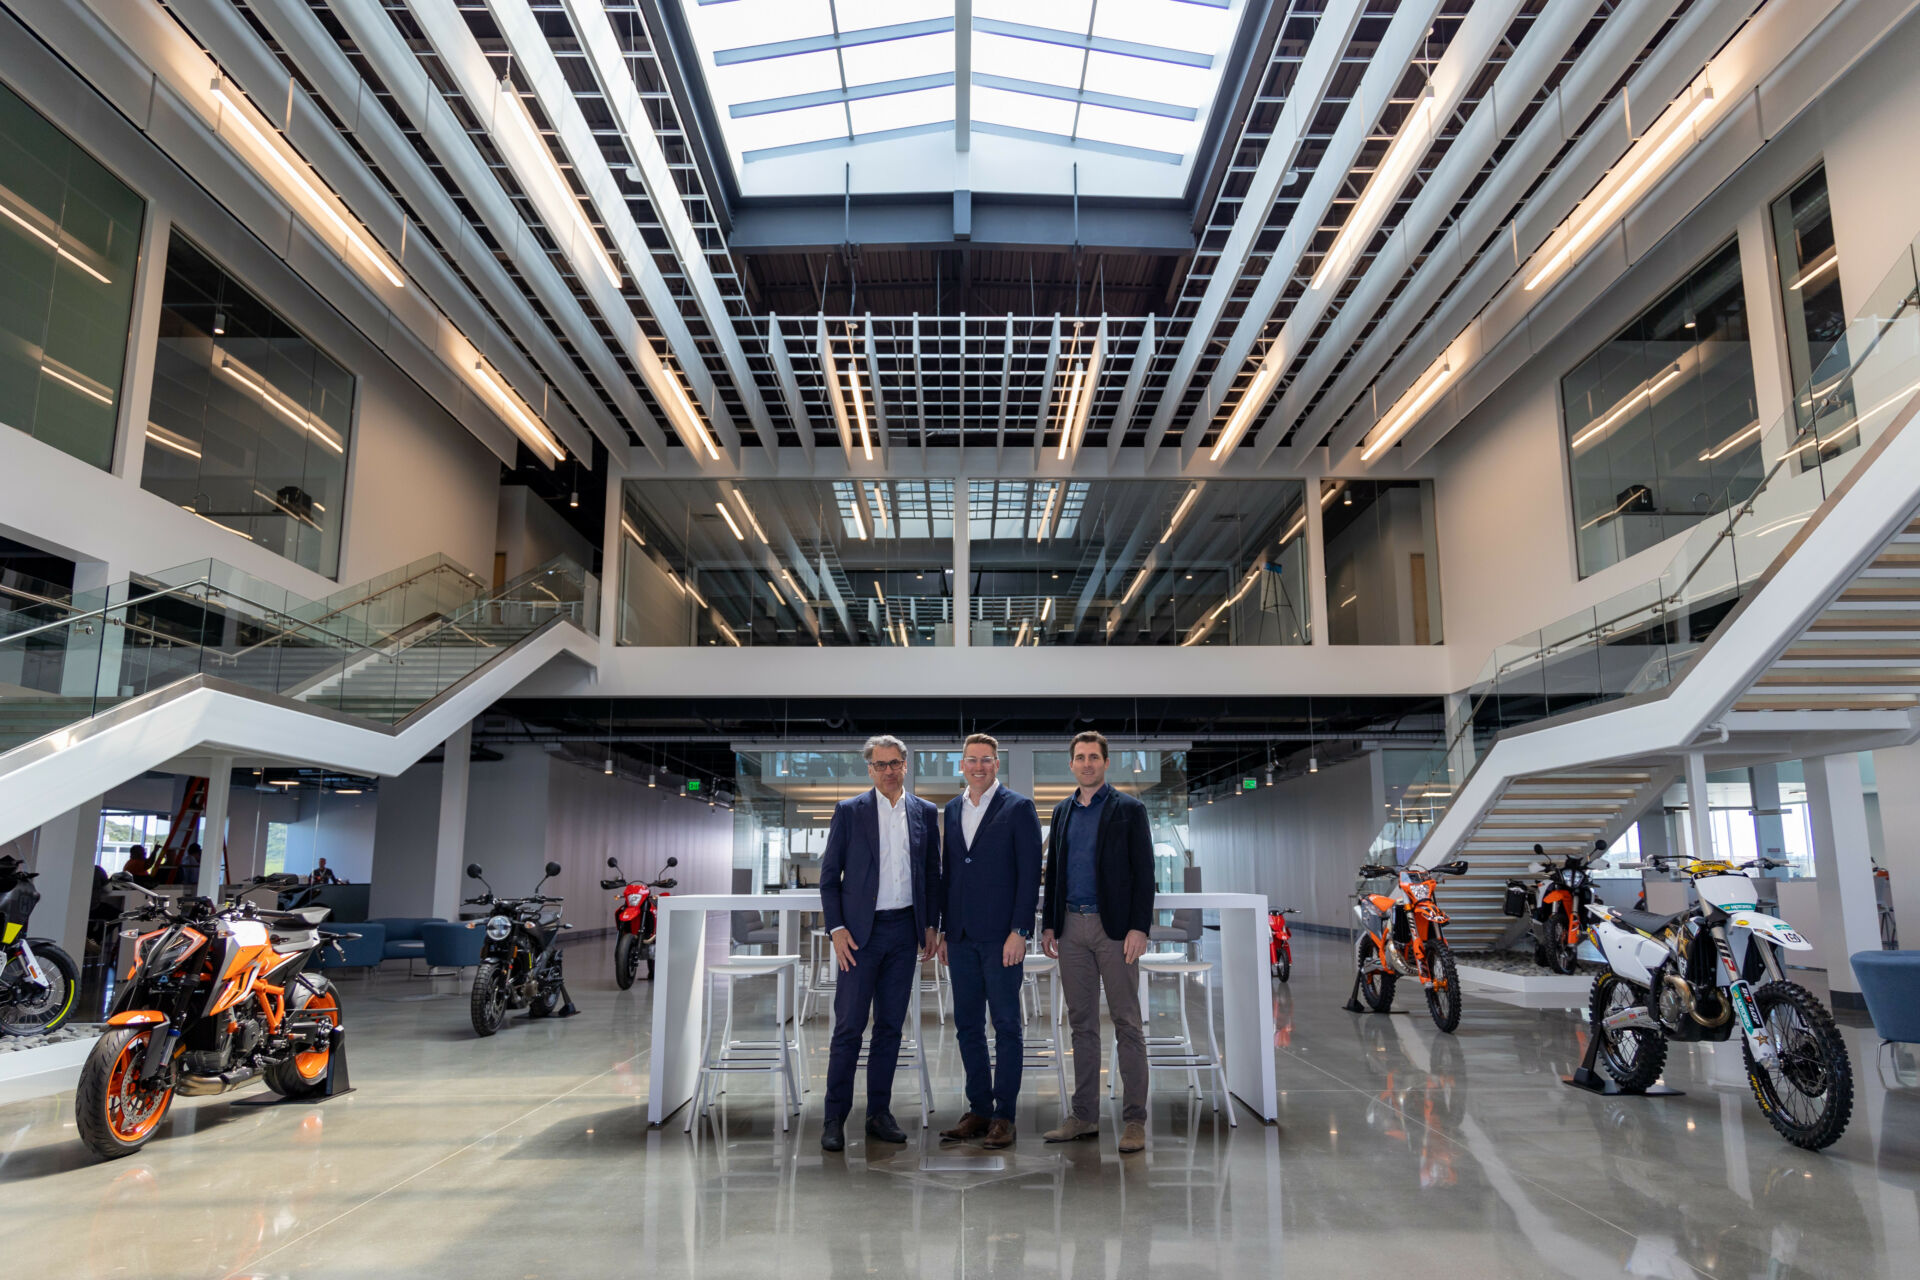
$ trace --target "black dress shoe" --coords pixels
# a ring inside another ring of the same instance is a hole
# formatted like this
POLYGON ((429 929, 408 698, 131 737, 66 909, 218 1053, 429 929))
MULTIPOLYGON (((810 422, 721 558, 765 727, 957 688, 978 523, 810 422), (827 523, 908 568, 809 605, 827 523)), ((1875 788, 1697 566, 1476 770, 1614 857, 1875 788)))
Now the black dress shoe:
POLYGON ((868 1137, 887 1143, 902 1144, 907 1143, 907 1137, 890 1113, 886 1112, 870 1113, 865 1121, 865 1130, 868 1137))
POLYGON ((823 1124, 821 1139, 821 1147, 825 1152, 841 1152, 845 1149, 844 1119, 826 1119, 823 1124))

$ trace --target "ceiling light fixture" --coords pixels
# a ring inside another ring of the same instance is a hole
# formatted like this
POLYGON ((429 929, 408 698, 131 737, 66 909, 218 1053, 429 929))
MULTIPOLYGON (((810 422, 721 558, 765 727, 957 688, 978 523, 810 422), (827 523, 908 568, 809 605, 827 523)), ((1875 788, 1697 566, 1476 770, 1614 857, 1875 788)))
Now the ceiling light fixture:
POLYGON ((1019 647, 1024 644, 1031 631, 1031 619, 1023 619, 1020 630, 1014 642, 1014 647, 1019 647))
POLYGON ((57 257, 67 261, 95 279, 102 284, 112 284, 111 280, 65 247, 56 235, 49 233, 7 206, 4 202, 0 202, 0 216, 4 216, 35 238, 54 250, 57 257))
POLYGON ((210 86, 212 96, 226 109, 219 117, 219 121, 230 119, 239 125, 258 149, 266 154, 306 200, 347 243, 360 251, 395 288, 405 288, 405 279, 387 263, 385 256, 374 248, 368 239, 358 233, 322 194, 316 181, 301 173, 286 156, 270 142, 263 131, 253 123, 236 98, 244 94, 230 93, 224 76, 214 76, 210 86))
POLYGON ((78 378, 53 367, 52 363, 44 362, 41 366, 41 371, 47 376, 104 405, 112 406, 113 398, 95 387, 88 385, 78 378))
POLYGON ((567 209, 581 242, 616 289, 621 286, 623 277, 613 258, 608 254, 577 196, 568 182, 539 131, 525 103, 509 79, 502 78, 498 83, 499 98, 510 106, 508 113, 516 119, 531 149, 529 153, 543 160, 544 175, 550 186, 550 194, 567 209))
POLYGON ((1790 291, 1800 291, 1808 284, 1836 268, 1838 264, 1837 246, 1834 246, 1803 271, 1801 275, 1788 285, 1790 291))
POLYGON ((1349 506, 1353 505, 1352 489, 1351 485, 1343 487, 1342 494, 1342 506, 1349 506))
POLYGON ((1047 500, 1039 521, 1039 526, 1034 539, 1036 543, 1043 541, 1047 536, 1055 504, 1059 497, 1063 485, 1059 482, 1055 482, 1050 489, 1047 500))
POLYGON ((874 581, 875 590, 880 602, 883 606, 887 603, 882 584, 877 577, 874 581))
POLYGON ((715 506, 736 540, 744 542, 744 534, 726 505, 716 501, 715 506))
POLYGON ((1602 419, 1584 429, 1570 441, 1569 448, 1577 450, 1602 434, 1633 411, 1640 400, 1645 399, 1650 403, 1654 393, 1660 390, 1682 375, 1677 363, 1654 382, 1629 393, 1602 419))
POLYGON ((1736 448, 1745 441, 1758 435, 1762 429, 1762 423, 1757 419, 1747 427, 1723 440, 1720 444, 1700 455, 1699 461, 1714 461, 1736 448))
POLYGON ((570 492, 569 499, 569 507, 575 509, 579 507, 579 496, 576 490, 570 492))
POLYGON ((222 336, 226 333, 225 322, 225 314, 223 310, 215 309, 212 325, 212 333, 216 336, 222 336))
POLYGON ((870 491, 876 517, 876 532, 884 536, 888 533, 890 522, 890 514, 885 501, 885 481, 877 481, 872 483, 870 491))
POLYGON ((874 457, 864 396, 859 377, 857 356, 852 352, 850 339, 848 375, 857 419, 860 443, 864 458, 870 462, 874 457))
POLYGON ((704 449, 710 460, 718 461, 719 454, 711 436, 682 383, 680 375, 676 370, 662 362, 660 367, 662 380, 670 394, 669 410, 677 408, 680 412, 683 430, 695 438, 704 449))
MULTIPOLYGON (((1575 256, 1583 243, 1609 223, 1617 210, 1653 173, 1672 151, 1683 142, 1713 107, 1715 99, 1711 87, 1703 87, 1698 97, 1680 113, 1677 123, 1646 154, 1592 213, 1580 221, 1579 225, 1547 262, 1525 282, 1524 289, 1530 291, 1575 256)), ((1677 101, 1668 111, 1673 112, 1680 106, 1677 101)))
POLYGON ((1425 132, 1434 115, 1435 95, 1431 82, 1422 87, 1417 103, 1405 119, 1362 194, 1311 279, 1311 289, 1320 290, 1338 270, 1343 273, 1357 247, 1373 237, 1380 217, 1405 183, 1415 163, 1424 152, 1425 132))
POLYGON ((1143 566, 1137 573, 1121 599, 1121 606, 1128 604, 1149 575, 1151 566, 1143 566))
POLYGON ((756 535, 763 544, 770 546, 770 541, 758 521, 744 496, 738 489, 733 489, 732 494, 756 535))
POLYGON ((733 647, 741 647, 741 642, 737 635, 726 622, 716 620, 716 624, 723 635, 733 647))
POLYGON ((1159 540, 1160 544, 1165 544, 1174 532, 1199 493, 1202 485, 1196 484, 1190 487, 1176 508, 1165 531, 1159 540))
POLYGON ((621 518, 622 529, 626 536, 642 546, 646 545, 645 538, 639 530, 624 514, 621 518))
POLYGON ((546 428, 523 406, 520 399, 484 359, 477 359, 473 367, 477 382, 491 395, 497 406, 505 408, 509 424, 520 428, 520 434, 552 456, 556 462, 565 460, 565 453, 546 428))
POLYGON ((199 460, 202 456, 202 451, 193 447, 190 441, 185 437, 161 427, 150 421, 146 428, 146 438, 156 444, 162 447, 191 458, 199 460))
POLYGON ((1043 607, 1040 616, 1042 622, 1049 621, 1054 602, 1053 597, 1046 597, 1043 603, 1043 607))
POLYGON ((1417 419, 1426 406, 1449 380, 1452 372, 1450 363, 1443 360, 1437 373, 1431 376, 1417 392, 1403 398, 1403 406, 1389 418, 1387 425, 1363 451, 1361 456, 1363 461, 1370 461, 1391 444, 1417 419))
POLYGON ((1077 372, 1070 375, 1069 394, 1060 423, 1060 436, 1057 454, 1058 460, 1065 460, 1078 423, 1080 402, 1086 390, 1091 370, 1091 362, 1079 364, 1077 372))
POLYGON ((773 581, 769 578, 766 583, 777 602, 782 606, 786 605, 786 600, 773 581))
POLYGON ((865 525, 861 518, 860 511, 860 504, 857 497, 848 510, 854 526, 854 536, 856 540, 866 540, 868 535, 865 525))
POLYGON ((266 383, 265 379, 240 365, 229 353, 215 348, 215 367, 249 390, 257 399, 337 454, 344 454, 344 444, 334 432, 313 420, 310 414, 266 383))
POLYGON ((1270 348, 1209 455, 1210 461, 1218 461, 1235 446, 1248 427, 1255 412, 1263 405, 1280 371, 1273 361, 1274 351, 1270 348))

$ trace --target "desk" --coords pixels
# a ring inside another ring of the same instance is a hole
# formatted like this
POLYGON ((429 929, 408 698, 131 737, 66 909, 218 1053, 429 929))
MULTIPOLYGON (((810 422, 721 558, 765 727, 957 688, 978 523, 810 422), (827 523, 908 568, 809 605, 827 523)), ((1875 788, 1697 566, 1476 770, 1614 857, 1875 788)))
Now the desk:
MULTIPOLYGON (((648 1121, 656 1126, 692 1099, 702 1049, 699 1032, 704 1020, 707 913, 742 910, 779 913, 782 954, 801 954, 798 917, 822 909, 817 889, 776 894, 668 895, 659 898, 649 1071, 648 1121)), ((1263 895, 1203 892, 1157 894, 1155 910, 1208 909, 1219 912, 1221 955, 1217 992, 1223 1012, 1228 1087, 1235 1097, 1264 1120, 1278 1119, 1267 921, 1268 900, 1263 895)), ((787 998, 783 983, 775 1012, 784 1026, 787 998)))

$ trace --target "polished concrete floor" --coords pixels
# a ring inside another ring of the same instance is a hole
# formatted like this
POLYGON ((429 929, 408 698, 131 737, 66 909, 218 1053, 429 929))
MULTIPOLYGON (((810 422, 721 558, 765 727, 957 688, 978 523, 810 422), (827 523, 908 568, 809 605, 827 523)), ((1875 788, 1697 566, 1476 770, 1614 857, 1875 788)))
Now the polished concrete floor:
MULTIPOLYGON (((824 1033, 813 1047, 815 1089, 790 1133, 781 1133, 765 1080, 738 1081, 695 1138, 645 1125, 648 990, 615 991, 604 942, 569 952, 580 1016, 563 1022, 514 1021, 493 1040, 473 1038, 463 989, 395 975, 345 984, 357 1092, 321 1106, 243 1106, 257 1092, 178 1103, 163 1133, 138 1157, 100 1164, 76 1140, 68 1093, 0 1106, 0 1200, 14 1225, 7 1270, 37 1277, 571 1277, 1046 1276, 1907 1277, 1920 1273, 1920 1088, 1883 1085, 1870 1030, 1848 1028, 1859 1086, 1853 1125, 1839 1144, 1815 1156, 1781 1143, 1750 1101, 1734 1047, 1676 1049, 1668 1080, 1687 1095, 1663 1100, 1595 1098, 1560 1086, 1579 1044, 1571 1014, 1473 996, 1456 1037, 1439 1035, 1426 1016, 1346 1014, 1345 945, 1302 937, 1292 984, 1274 993, 1282 1117, 1276 1127, 1243 1116, 1238 1130, 1167 1078, 1153 1096, 1151 1150, 1120 1158, 1110 1114, 1099 1144, 1043 1145, 1058 1108, 1052 1077, 1028 1078, 1018 1147, 998 1171, 965 1156, 943 1169, 936 1142, 870 1152, 856 1131, 845 1155, 824 1157, 817 1144, 824 1033)), ((928 1013, 939 1127, 957 1114, 957 1053, 928 1013)), ((908 1123, 913 1091, 904 1073, 895 1110, 908 1123)))

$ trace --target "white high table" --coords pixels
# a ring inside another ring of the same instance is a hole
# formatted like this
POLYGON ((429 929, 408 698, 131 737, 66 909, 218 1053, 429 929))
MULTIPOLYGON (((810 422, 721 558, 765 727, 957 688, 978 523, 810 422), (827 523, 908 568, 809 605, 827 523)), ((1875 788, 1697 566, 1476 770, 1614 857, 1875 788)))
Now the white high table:
MULTIPOLYGON (((799 916, 822 910, 818 891, 790 891, 779 894, 666 895, 659 898, 652 1014, 648 1110, 649 1123, 656 1126, 692 1099, 703 1050, 700 1033, 704 1020, 707 913, 739 911, 779 912, 782 954, 801 954, 799 916)), ((1247 1107, 1267 1121, 1278 1119, 1266 897, 1249 893, 1158 893, 1155 910, 1208 909, 1219 912, 1222 961, 1216 973, 1224 1018, 1226 1069, 1229 1090, 1247 1107)), ((788 993, 782 983, 775 1014, 783 1026, 788 1015, 788 993)))

